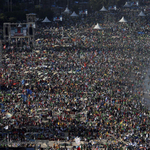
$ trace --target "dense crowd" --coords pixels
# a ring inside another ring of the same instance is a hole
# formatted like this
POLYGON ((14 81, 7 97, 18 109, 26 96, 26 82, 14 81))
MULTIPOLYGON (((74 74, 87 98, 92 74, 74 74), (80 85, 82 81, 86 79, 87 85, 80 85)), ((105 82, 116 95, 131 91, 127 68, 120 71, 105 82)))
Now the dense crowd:
MULTIPOLYGON (((15 49, 7 50, 3 51, 3 67, 0 72, 0 103, 1 107, 0 118, 0 135, 1 141, 24 141, 47 140, 54 141, 59 140, 72 142, 76 137, 80 137, 81 141, 87 142, 94 146, 91 141, 99 140, 104 147, 115 148, 127 146, 131 146, 139 148, 150 148, 150 114, 144 102, 144 98, 146 91, 150 91, 145 86, 144 78, 149 75, 149 52, 150 46, 148 42, 149 35, 148 31, 149 27, 146 23, 142 28, 140 26, 132 27, 128 24, 111 23, 102 25, 104 29, 103 31, 95 31, 91 25, 93 17, 95 16, 91 15, 81 22, 76 19, 76 26, 73 26, 75 20, 67 21, 71 24, 64 25, 60 30, 55 28, 47 28, 49 32, 44 31, 42 27, 38 27, 36 34, 37 39, 35 45, 39 49, 28 49, 27 51, 23 49, 19 52, 15 49), (65 43, 72 43, 67 47, 61 46, 65 43), (67 36, 67 42, 62 35, 67 36), (142 31, 146 34, 137 34, 142 31)), ((99 146, 98 142, 95 147, 99 146)), ((90 144, 86 149, 90 148, 90 144)))

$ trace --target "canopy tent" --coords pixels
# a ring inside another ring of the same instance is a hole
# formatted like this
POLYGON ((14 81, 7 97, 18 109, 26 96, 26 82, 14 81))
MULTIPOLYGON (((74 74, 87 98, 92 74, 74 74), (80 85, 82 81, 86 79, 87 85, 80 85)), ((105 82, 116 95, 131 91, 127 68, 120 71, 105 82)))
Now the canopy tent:
POLYGON ((75 12, 75 11, 69 16, 74 17, 78 17, 78 16, 75 12))
POLYGON ((126 23, 127 21, 123 16, 119 21, 119 22, 126 23))
POLYGON ((17 26, 21 28, 22 27, 20 23, 19 25, 17 26))
POLYGON ((105 12, 108 10, 103 6, 101 10, 99 11, 105 12))
POLYGON ((68 8, 67 6, 64 12, 65 13, 69 14, 70 12, 70 10, 68 8))
POLYGON ((131 6, 130 2, 126 2, 124 6, 123 7, 127 8, 131 7, 131 6))
POLYGON ((147 16, 142 12, 144 11, 141 11, 138 16, 142 17, 147 16))
POLYGON ((46 23, 51 22, 46 16, 45 18, 42 22, 46 23))
POLYGON ((102 28, 103 27, 99 27, 101 26, 97 23, 93 29, 101 30, 102 28))

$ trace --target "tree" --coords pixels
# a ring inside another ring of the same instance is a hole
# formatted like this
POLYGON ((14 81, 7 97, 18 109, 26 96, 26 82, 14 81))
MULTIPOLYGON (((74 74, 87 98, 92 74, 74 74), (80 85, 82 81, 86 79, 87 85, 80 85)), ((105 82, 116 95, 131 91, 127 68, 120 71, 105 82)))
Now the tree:
POLYGON ((79 6, 77 5, 73 5, 73 6, 72 10, 76 12, 77 13, 79 13, 79 6))
POLYGON ((16 22, 18 20, 14 17, 10 17, 9 20, 9 22, 16 22))
POLYGON ((101 6, 103 5, 102 2, 104 0, 100 1, 102 0, 89 0, 89 5, 92 7, 90 8, 96 11, 100 10, 101 6))
POLYGON ((53 11, 49 8, 45 8, 47 9, 41 9, 41 10, 36 12, 38 17, 41 18, 45 18, 46 16, 50 19, 54 18, 53 17, 53 11))
POLYGON ((0 16, 0 23, 1 27, 3 24, 7 19, 5 14, 3 13, 1 13, 0 16))

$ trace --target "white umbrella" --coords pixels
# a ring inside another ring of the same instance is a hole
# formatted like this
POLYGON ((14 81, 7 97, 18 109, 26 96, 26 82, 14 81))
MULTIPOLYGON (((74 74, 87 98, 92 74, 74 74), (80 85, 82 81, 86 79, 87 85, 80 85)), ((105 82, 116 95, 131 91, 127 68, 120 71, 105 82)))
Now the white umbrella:
POLYGON ((15 66, 15 64, 8 64, 8 66, 15 66))
POLYGON ((35 118, 39 118, 39 116, 35 116, 35 118))
POLYGON ((101 10, 100 11, 104 12, 109 11, 103 6, 101 10))
POLYGON ((10 59, 11 58, 7 58, 6 61, 9 61, 10 59))
POLYGON ((7 118, 11 118, 12 116, 12 114, 8 113, 6 115, 7 118))
POLYGON ((43 148, 47 148, 47 147, 46 143, 42 143, 41 147, 43 148))
POLYGON ((8 125, 3 128, 6 130, 8 130, 8 125))
POLYGON ((119 22, 126 23, 127 21, 123 16, 119 21, 119 22))

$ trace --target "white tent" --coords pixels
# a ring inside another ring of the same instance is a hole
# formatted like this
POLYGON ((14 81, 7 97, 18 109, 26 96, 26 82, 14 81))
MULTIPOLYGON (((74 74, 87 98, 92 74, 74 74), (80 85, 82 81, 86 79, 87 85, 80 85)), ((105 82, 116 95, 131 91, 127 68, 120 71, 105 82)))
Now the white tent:
POLYGON ((46 16, 45 18, 42 22, 46 23, 47 22, 51 22, 46 16))
POLYGON ((18 27, 22 27, 20 23, 18 26, 18 27))
POLYGON ((101 10, 100 11, 106 12, 108 10, 103 6, 101 10))
POLYGON ((93 29, 101 30, 102 28, 103 27, 99 27, 101 26, 97 23, 93 29))
POLYGON ((69 15, 70 11, 67 6, 64 12, 64 13, 68 13, 69 15))
POLYGON ((125 8, 131 7, 131 4, 128 2, 127 1, 123 7, 127 7, 125 8))
POLYGON ((141 11, 138 16, 145 17, 143 16, 147 16, 142 12, 144 11, 141 11))
POLYGON ((78 17, 78 16, 75 12, 75 11, 69 16, 74 17, 78 17))
POLYGON ((119 21, 119 22, 126 23, 127 21, 123 16, 119 21))

